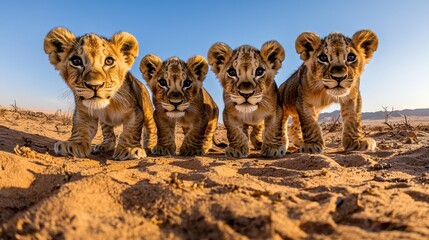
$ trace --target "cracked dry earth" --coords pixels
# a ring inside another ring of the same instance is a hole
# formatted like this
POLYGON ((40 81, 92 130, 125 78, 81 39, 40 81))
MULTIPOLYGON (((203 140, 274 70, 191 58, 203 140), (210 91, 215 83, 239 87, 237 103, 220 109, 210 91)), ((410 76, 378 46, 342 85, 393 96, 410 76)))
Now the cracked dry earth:
MULTIPOLYGON (((16 111, 1 109, 0 117, 0 239, 429 239, 429 128, 421 125, 412 129, 400 129, 388 130, 382 126, 365 129, 366 134, 375 138, 379 146, 376 152, 342 152, 340 148, 340 130, 333 132, 324 131, 328 148, 326 153, 311 155, 296 153, 291 147, 286 157, 276 160, 259 158, 256 151, 247 159, 233 159, 225 157, 221 149, 213 149, 209 155, 201 157, 149 157, 143 160, 113 161, 108 155, 92 155, 88 158, 68 158, 55 156, 52 149, 55 141, 69 137, 71 125, 63 120, 64 116, 25 111, 16 111)), ((226 141, 225 131, 221 126, 216 134, 217 139, 226 141)), ((98 134, 94 142, 102 140, 98 134)), ((184 137, 178 134, 178 141, 184 137)))

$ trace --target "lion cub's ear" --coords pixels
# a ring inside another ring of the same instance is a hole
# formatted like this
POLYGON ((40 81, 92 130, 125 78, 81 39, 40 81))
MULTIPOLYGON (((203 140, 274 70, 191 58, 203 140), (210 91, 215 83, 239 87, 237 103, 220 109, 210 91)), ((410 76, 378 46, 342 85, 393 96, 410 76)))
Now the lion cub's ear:
POLYGON ((282 65, 283 60, 284 62, 285 56, 285 52, 281 44, 276 41, 272 40, 272 41, 265 42, 261 48, 261 55, 264 60, 269 64, 272 69, 277 71, 282 65))
POLYGON ((64 61, 65 55, 71 47, 72 47, 76 40, 75 35, 65 28, 59 27, 50 31, 46 36, 44 40, 44 49, 45 53, 49 56, 50 63, 55 66, 55 68, 59 70, 58 64, 63 61, 64 61))
POLYGON ((300 58, 304 61, 308 60, 310 57, 311 53, 318 49, 319 48, 321 44, 321 40, 319 36, 315 33, 311 32, 304 32, 299 35, 295 42, 296 53, 300 54, 300 58))
POLYGON ((232 55, 233 51, 227 44, 223 43, 214 43, 216 44, 212 45, 208 52, 208 61, 211 67, 212 71, 216 74, 218 74, 232 55))
POLYGON ((110 42, 112 42, 123 55, 126 63, 127 63, 130 68, 134 62, 135 59, 138 55, 139 51, 138 42, 134 36, 129 33, 125 32, 120 32, 115 34, 111 37, 110 42))
POLYGON ((352 40, 354 46, 359 49, 362 49, 365 55, 366 61, 367 63, 372 57, 374 52, 377 50, 378 46, 378 38, 376 34, 370 30, 362 30, 357 32, 353 35, 352 40))
POLYGON ((162 59, 157 56, 152 54, 148 54, 141 60, 140 65, 140 70, 143 76, 147 83, 149 83, 160 69, 162 65, 162 59))
POLYGON ((206 75, 208 70, 208 64, 206 60, 203 56, 198 56, 193 56, 188 59, 187 64, 188 67, 192 73, 193 73, 197 80, 202 81, 204 81, 206 75))

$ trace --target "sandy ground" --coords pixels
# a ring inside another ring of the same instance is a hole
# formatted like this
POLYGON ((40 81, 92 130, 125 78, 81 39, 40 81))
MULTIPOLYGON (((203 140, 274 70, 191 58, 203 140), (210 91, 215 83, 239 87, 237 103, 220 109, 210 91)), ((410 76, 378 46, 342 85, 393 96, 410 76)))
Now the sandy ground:
MULTIPOLYGON (((370 125, 365 128, 366 134, 375 138, 379 146, 376 152, 342 152, 340 148, 340 127, 329 133, 330 124, 323 124, 328 149, 326 153, 311 155, 295 153, 293 148, 283 159, 260 159, 256 151, 247 159, 233 159, 225 157, 221 149, 214 149, 209 155, 201 157, 149 157, 143 160, 113 161, 109 155, 92 155, 86 159, 55 156, 52 149, 55 141, 59 139, 67 139, 70 134, 71 125, 67 114, 48 115, 43 113, 0 109, 0 239, 351 239, 429 239, 429 124, 409 127, 399 123, 392 129, 384 125, 370 125)), ((221 127, 215 137, 226 142, 225 130, 221 127)), ((99 134, 93 142, 100 142, 99 134)))

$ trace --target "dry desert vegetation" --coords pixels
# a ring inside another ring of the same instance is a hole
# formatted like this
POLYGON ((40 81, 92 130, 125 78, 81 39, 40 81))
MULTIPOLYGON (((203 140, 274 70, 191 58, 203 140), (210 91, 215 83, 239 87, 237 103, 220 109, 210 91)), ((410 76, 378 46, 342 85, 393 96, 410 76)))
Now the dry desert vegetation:
MULTIPOLYGON (((328 148, 326 153, 310 155, 298 153, 291 147, 286 157, 279 159, 262 159, 255 150, 247 159, 232 159, 224 156, 222 149, 213 149, 208 156, 186 157, 149 157, 143 160, 113 161, 109 155, 92 155, 88 158, 58 157, 53 152, 53 145, 56 140, 69 138, 72 118, 69 113, 58 111, 54 115, 15 108, 0 108, 0 239, 429 239, 429 124, 412 122, 405 124, 400 121, 390 127, 382 123, 365 123, 365 134, 375 138, 379 148, 374 152, 343 152, 340 147, 341 141, 341 127, 330 123, 322 124, 328 148)), ((226 131, 220 126, 216 134, 217 140, 226 141, 226 131)), ((178 143, 183 138, 178 131, 178 143)), ((98 133, 95 143, 102 139, 98 133)))

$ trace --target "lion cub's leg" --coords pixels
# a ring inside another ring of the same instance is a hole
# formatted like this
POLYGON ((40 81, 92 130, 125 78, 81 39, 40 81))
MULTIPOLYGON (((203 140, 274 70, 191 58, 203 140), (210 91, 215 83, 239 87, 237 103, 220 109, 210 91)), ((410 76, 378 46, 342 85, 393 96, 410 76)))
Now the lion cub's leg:
POLYGON ((372 138, 368 138, 364 137, 362 132, 361 111, 361 97, 359 93, 356 100, 349 101, 345 102, 341 102, 341 115, 343 119, 343 132, 342 145, 346 151, 352 151, 356 150, 361 151, 369 150, 371 151, 375 150, 376 146, 376 141, 372 138))
POLYGON ((260 150, 263 142, 263 141, 264 123, 261 123, 257 125, 253 125, 251 134, 250 135, 250 139, 252 143, 252 144, 256 150, 260 150))
POLYGON ((119 137, 118 144, 113 154, 113 158, 119 160, 140 159, 146 157, 146 151, 142 148, 141 143, 143 123, 143 118, 142 113, 138 112, 135 116, 128 119, 123 123, 123 131, 119 137))
POLYGON ((216 125, 217 120, 218 119, 213 119, 212 113, 209 108, 205 110, 203 115, 196 115, 187 120, 189 122, 182 122, 183 126, 185 137, 179 151, 179 155, 186 156, 203 155, 210 149, 213 135, 216 125), (210 138, 206 135, 208 134, 210 138), (212 122, 215 120, 216 122, 212 122), (209 143, 206 142, 209 141, 209 143))
POLYGON ((252 129, 251 133, 249 135, 249 127, 251 127, 247 124, 244 124, 242 128, 242 130, 248 140, 249 138, 255 150, 260 150, 262 145, 263 139, 264 126, 264 122, 263 121, 259 124, 253 125, 251 125, 252 129))
POLYGON ((304 142, 302 134, 301 125, 299 120, 299 116, 295 115, 296 116, 292 116, 292 123, 289 129, 289 135, 291 144, 292 142, 296 147, 300 147, 303 143, 304 142))
POLYGON ((176 155, 175 132, 175 121, 168 119, 166 116, 159 112, 155 111, 155 120, 158 133, 157 145, 151 150, 152 154, 157 155, 163 156, 167 156, 176 155))
POLYGON ((263 143, 261 149, 261 155, 264 157, 280 157, 285 155, 287 150, 287 141, 286 136, 283 132, 283 111, 282 107, 278 106, 276 112, 272 116, 268 116, 265 120, 265 130, 263 143))
POLYGON ((242 130, 246 137, 247 138, 249 138, 249 125, 245 124, 243 124, 242 130))
POLYGON ((70 138, 66 141, 59 141, 55 143, 54 148, 55 153, 62 156, 66 156, 85 157, 89 156, 91 150, 91 146, 90 144, 97 131, 98 124, 98 120, 90 117, 86 114, 82 112, 76 111, 74 112, 73 121, 72 134, 70 138))
POLYGON ((101 153, 105 153, 114 150, 116 142, 116 137, 114 131, 114 127, 105 123, 101 122, 101 126, 103 137, 103 142, 100 144, 95 145, 92 149, 92 153, 96 154, 101 153))
POLYGON ((227 137, 229 142, 229 146, 225 150, 226 155, 232 157, 239 158, 246 157, 249 155, 248 136, 244 133, 243 128, 243 124, 233 118, 230 118, 226 112, 224 111, 223 115, 225 127, 227 131, 227 137))
POLYGON ((297 109, 301 126, 304 143, 300 146, 300 151, 304 153, 319 153, 324 150, 325 146, 320 127, 317 121, 318 115, 314 106, 305 106, 298 104, 297 109))
POLYGON ((213 142, 213 138, 215 131, 217 127, 218 119, 218 113, 215 111, 212 115, 208 122, 207 127, 205 131, 205 134, 203 142, 203 154, 205 154, 211 149, 213 142))
MULTIPOLYGON (((143 115, 144 133, 143 146, 146 150, 150 151, 154 148, 157 143, 157 129, 156 124, 154 118, 154 111, 150 103, 149 106, 144 106, 143 109, 143 115)), ((144 93, 145 91, 143 102, 151 103, 149 96, 149 95, 146 88, 144 88, 144 93)))
POLYGON ((186 134, 183 142, 181 148, 180 146, 179 154, 183 156, 191 156, 200 155, 204 154, 203 150, 203 146, 205 137, 205 133, 207 126, 207 120, 206 120, 199 123, 193 123, 195 124, 188 126, 190 127, 186 130, 186 134))

